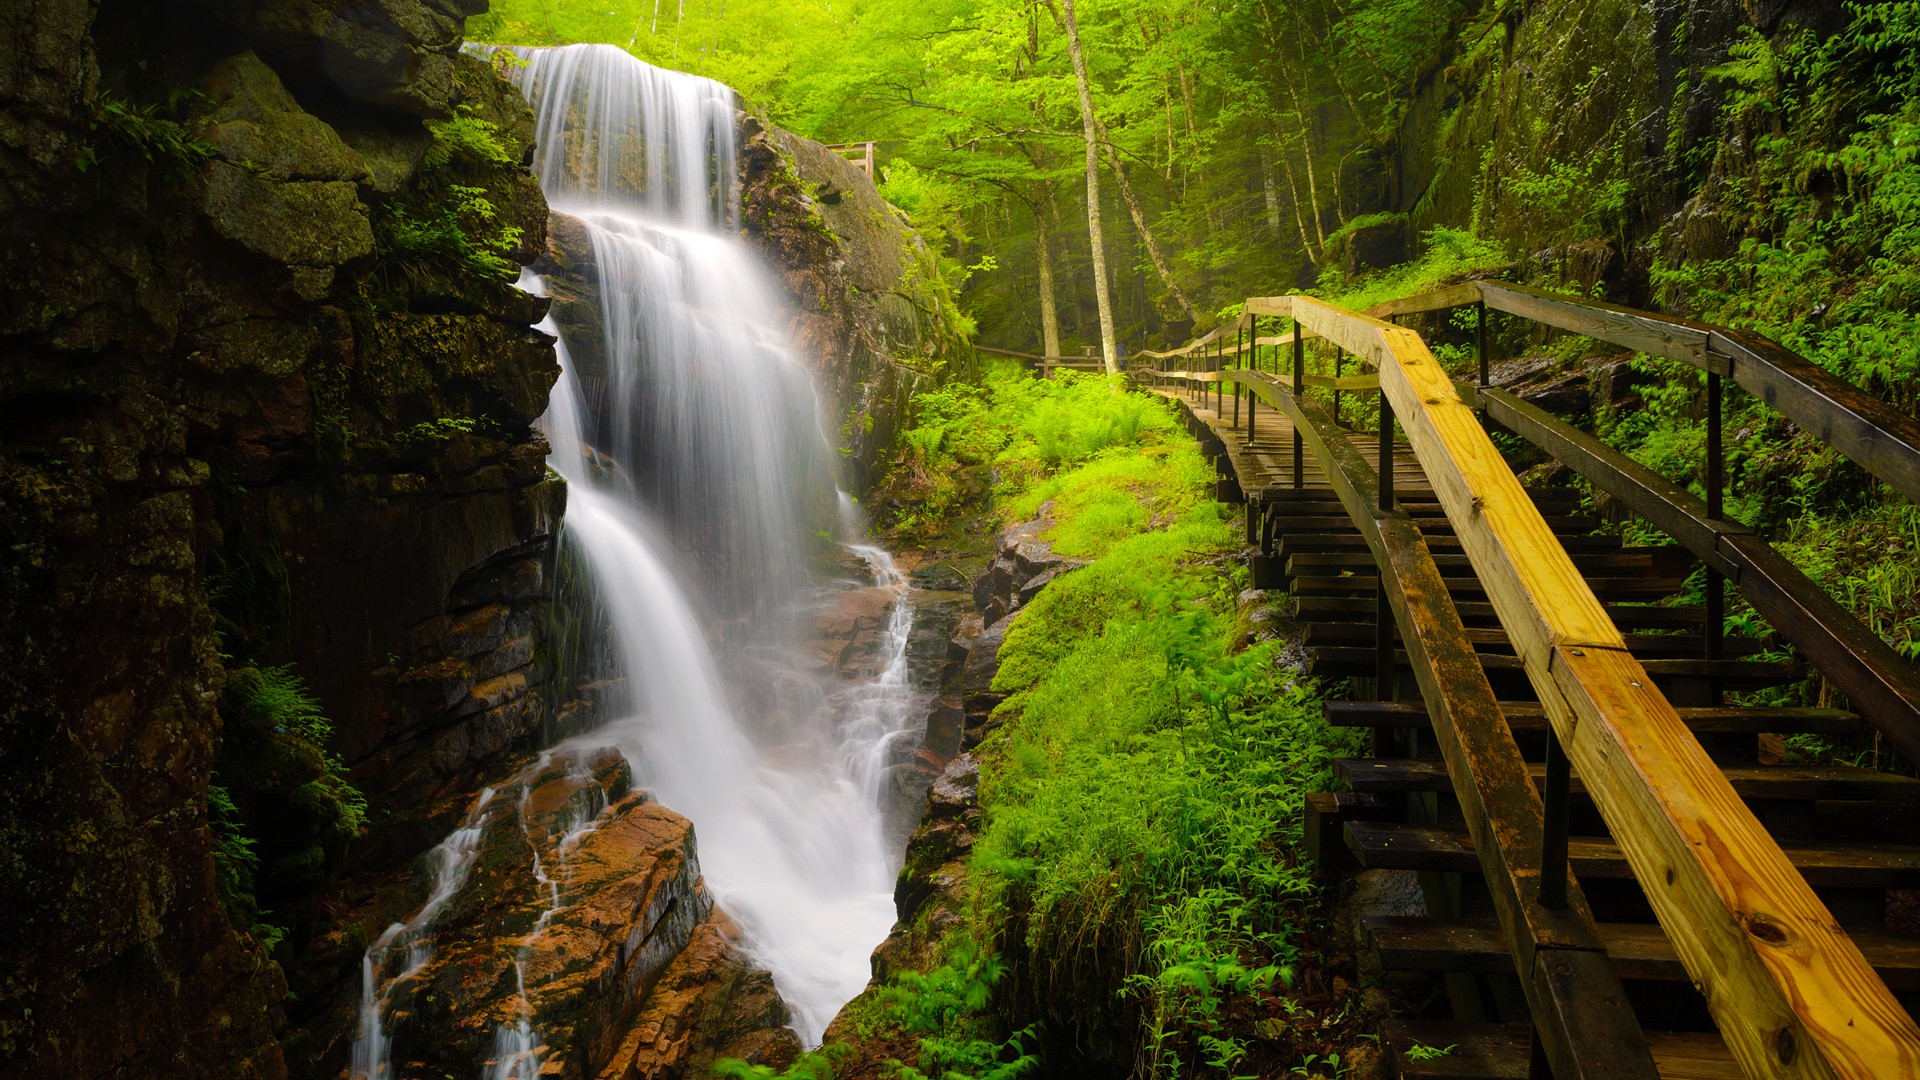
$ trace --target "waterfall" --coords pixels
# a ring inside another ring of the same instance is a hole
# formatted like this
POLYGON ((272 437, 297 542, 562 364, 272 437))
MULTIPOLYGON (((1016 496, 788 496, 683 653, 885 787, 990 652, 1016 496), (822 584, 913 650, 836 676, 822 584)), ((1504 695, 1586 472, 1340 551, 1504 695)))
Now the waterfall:
MULTIPOLYGON (((566 749, 615 747, 661 803, 693 821, 708 889, 743 929, 751 956, 770 970, 805 1044, 817 1045, 831 1016, 867 983, 870 953, 891 928, 898 854, 886 850, 880 813, 891 744, 921 712, 905 668, 912 613, 906 582, 886 553, 837 523, 832 462, 809 372, 787 339, 788 311, 768 270, 737 236, 737 120, 732 92, 717 82, 653 68, 608 45, 525 50, 509 72, 534 104, 539 142, 535 168, 554 208, 581 221, 591 243, 597 307, 565 333, 550 316, 562 373, 541 423, 570 492, 562 537, 584 568, 605 627, 587 627, 612 690, 597 697, 595 724, 566 749), (808 617, 855 586, 824 579, 814 568, 836 539, 866 564, 871 582, 889 601, 872 674, 847 682, 806 663, 808 617)), ((386 1078, 393 1032, 383 1030, 400 967, 391 955, 403 938, 430 943, 433 902, 370 948, 353 1077, 386 1078)), ((542 1043, 521 982, 521 1022, 497 1028, 493 1076, 512 1077, 536 1066, 542 1043)), ((567 904, 563 874, 536 861, 534 886, 548 902, 536 934, 567 904)))

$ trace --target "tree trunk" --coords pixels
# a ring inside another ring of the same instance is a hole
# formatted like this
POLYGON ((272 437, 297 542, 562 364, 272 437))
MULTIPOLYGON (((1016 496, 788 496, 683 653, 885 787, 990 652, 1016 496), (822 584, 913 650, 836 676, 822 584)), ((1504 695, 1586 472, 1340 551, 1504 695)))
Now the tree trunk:
POLYGON ((1274 178, 1274 161, 1269 147, 1263 142, 1259 146, 1266 221, 1269 230, 1277 235, 1281 227, 1281 220, 1277 190, 1274 178))
POLYGON ((1070 57, 1075 73, 1081 107, 1086 154, 1089 229, 1096 297, 1101 333, 1103 362, 1109 374, 1118 373, 1118 355, 1101 220, 1098 168, 1098 143, 1088 74, 1078 35, 1073 0, 1062 0, 1070 57))
POLYGON ((1035 224, 1043 347, 1043 356, 1060 356, 1060 328, 1055 289, 1047 206, 1042 202, 1035 204, 1035 224))
POLYGON ((1131 216, 1139 232, 1156 271, 1188 319, 1198 322, 1198 316, 1189 298, 1173 276, 1159 245, 1154 238, 1143 211, 1123 170, 1122 163, 1104 124, 1094 115, 1093 122, 1109 164, 1131 216))

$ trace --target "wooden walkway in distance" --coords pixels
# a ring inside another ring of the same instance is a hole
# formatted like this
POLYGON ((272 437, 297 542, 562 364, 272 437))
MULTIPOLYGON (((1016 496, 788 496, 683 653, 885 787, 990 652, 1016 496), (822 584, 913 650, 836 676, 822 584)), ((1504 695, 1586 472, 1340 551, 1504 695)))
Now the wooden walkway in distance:
MULTIPOLYGON (((1161 388, 1159 394, 1185 403, 1189 413, 1214 433, 1226 454, 1232 459, 1234 476, 1243 492, 1256 499, 1264 497, 1262 493, 1293 488, 1295 443, 1292 421, 1283 413, 1247 395, 1236 405, 1230 393, 1217 413, 1215 393, 1193 394, 1161 388), (1247 441, 1251 429, 1253 442, 1247 441)), ((1403 437, 1395 442, 1394 466, 1395 490, 1411 497, 1431 497, 1431 486, 1403 437)), ((1331 494, 1333 489, 1312 452, 1303 450, 1300 461, 1304 489, 1331 494)), ((1350 431, 1351 440, 1358 453, 1377 471, 1379 443, 1374 432, 1350 431)))

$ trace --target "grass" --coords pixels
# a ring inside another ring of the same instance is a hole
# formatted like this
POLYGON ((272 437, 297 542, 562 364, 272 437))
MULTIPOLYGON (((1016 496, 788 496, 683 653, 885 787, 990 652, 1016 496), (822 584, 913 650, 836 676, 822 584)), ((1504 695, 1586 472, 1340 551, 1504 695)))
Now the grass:
MULTIPOLYGON (((1099 549, 1136 519, 1115 493, 1155 487, 1162 472, 1191 470, 1197 458, 1163 402, 1151 395, 1126 391, 1104 375, 1065 373, 1051 380, 1037 380, 1014 364, 995 364, 979 384, 955 383, 915 396, 911 405, 912 424, 901 434, 901 453, 877 499, 893 508, 892 531, 897 542, 923 541, 939 534, 977 506, 976 493, 989 493, 1008 520, 1032 515, 1047 498, 1085 499, 1087 509, 1101 507, 1082 527, 1086 535, 1066 534, 1058 539, 1086 554, 1099 549), (1105 460, 1102 471, 1077 479, 1073 492, 1056 486, 1036 501, 1028 497, 1035 489, 1054 482, 1061 471, 1097 459, 1105 460), (1150 464, 1136 461, 1141 450, 1156 451, 1150 464)), ((1165 511, 1149 508, 1146 521, 1165 511)))
POLYGON ((1323 724, 1316 688, 1277 666, 1271 644, 1243 648, 1237 602, 1243 572, 1229 556, 1240 544, 1227 507, 1200 502, 1168 527, 1127 537, 1089 566, 1048 586, 1008 630, 995 687, 1007 693, 1004 738, 986 746, 981 801, 988 821, 975 846, 976 936, 1027 960, 1026 1005, 1056 1025, 1072 1025, 1083 1043, 1130 1030, 1136 1057, 1149 1075, 1177 1075, 1204 1056, 1224 1053, 1227 1014, 1288 989, 1300 968, 1298 934, 1313 887, 1297 850, 1304 794, 1328 783, 1331 758, 1352 751, 1351 736, 1323 724))

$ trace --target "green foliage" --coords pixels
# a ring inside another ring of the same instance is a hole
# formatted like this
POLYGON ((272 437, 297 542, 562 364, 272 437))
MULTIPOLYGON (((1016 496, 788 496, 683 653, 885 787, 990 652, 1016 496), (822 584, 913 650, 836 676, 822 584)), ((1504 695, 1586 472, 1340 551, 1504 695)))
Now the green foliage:
POLYGON ((438 443, 463 435, 490 435, 498 432, 498 426, 488 416, 475 417, 436 417, 413 425, 401 431, 394 436, 395 443, 404 446, 438 443))
MULTIPOLYGON (((209 821, 216 834, 216 865, 222 898, 238 926, 252 926, 267 913, 261 905, 305 900, 321 885, 332 863, 366 824, 366 798, 348 781, 345 763, 327 748, 333 728, 316 700, 290 666, 233 669, 219 706, 224 730, 209 798, 209 821)), ((271 944, 283 931, 261 923, 260 930, 271 944)))
POLYGON ((920 1054, 918 1067, 899 1066, 901 1080, 1012 1080, 1037 1068, 1040 1060, 1023 1049, 1034 1035, 1032 1026, 1002 1039, 991 1038, 985 1016, 994 986, 1006 973, 1006 965, 962 933, 944 943, 942 962, 926 974, 904 970, 877 996, 889 1019, 904 1032, 919 1036, 920 1054))
POLYGON ((1424 232, 1418 256, 1410 262, 1351 280, 1332 266, 1323 272, 1313 293, 1333 303, 1355 310, 1365 310, 1382 302, 1430 290, 1473 273, 1501 268, 1510 261, 1498 244, 1482 238, 1469 231, 1436 226, 1424 232))
POLYGON ((513 280, 519 268, 508 256, 520 245, 525 231, 519 226, 499 223, 499 210, 483 181, 488 175, 519 164, 515 152, 496 124, 465 112, 450 120, 425 122, 432 139, 422 159, 422 170, 430 179, 423 196, 412 203, 393 202, 378 207, 373 218, 384 270, 406 277, 448 273, 496 283, 513 280))
POLYGON ((839 1061, 847 1055, 848 1048, 840 1044, 829 1044, 817 1050, 804 1052, 792 1063, 781 1070, 771 1066, 750 1064, 737 1059, 721 1059, 711 1065, 711 1075, 726 1080, 833 1080, 839 1061))
POLYGON ((1238 549, 1237 527, 1226 507, 1205 501, 1165 528, 1122 539, 1091 565, 1054 581, 1008 629, 995 688, 1011 694, 999 711, 1008 732, 983 769, 981 802, 987 817, 971 864, 981 901, 975 924, 984 941, 1013 932, 1035 965, 1033 994, 1091 1037, 1102 1022, 1134 1027, 1152 1072, 1172 1071, 1183 1053, 1233 1056, 1219 1027, 1223 1002, 1289 984, 1297 971, 1299 905, 1314 889, 1296 854, 1304 793, 1330 780, 1330 759, 1351 749, 1352 736, 1325 726, 1313 688, 1278 667, 1270 644, 1240 650, 1236 603, 1242 571, 1216 556, 1238 549), (1088 1000, 1075 974, 1087 947, 1099 948, 1125 1001, 1088 1000))
POLYGON ((1421 1062, 1440 1059, 1450 1055, 1457 1048, 1453 1044, 1443 1047, 1436 1047, 1417 1042, 1403 1052, 1408 1061, 1421 1062))
MULTIPOLYGON (((575 5, 559 0, 495 0, 489 12, 468 20, 470 38, 505 44, 611 43, 651 62, 728 81, 775 123, 825 142, 877 140, 882 150, 883 191, 927 233, 963 305, 998 342, 1024 348, 1039 341, 1036 305, 1043 233, 1068 341, 1098 340, 1086 291, 1089 261, 1082 124, 1058 6, 1011 0, 866 0, 852 5, 806 0, 749 0, 664 8, 644 0, 575 5)), ((1179 0, 1081 0, 1075 6, 1095 108, 1148 224, 1197 310, 1204 312, 1294 278, 1323 246, 1315 221, 1335 230, 1357 209, 1340 181, 1354 148, 1384 145, 1409 106, 1415 81, 1445 55, 1452 29, 1484 6, 1457 0, 1264 0, 1226 10, 1179 0)), ((1144 338, 1185 338, 1188 325, 1137 239, 1137 231, 1117 205, 1108 207, 1110 258, 1145 287, 1115 290, 1119 332, 1132 348, 1144 338)), ((1113 164, 1102 162, 1107 192, 1116 188, 1113 164)))
POLYGON ((516 164, 515 156, 503 138, 496 124, 463 111, 463 114, 450 120, 425 122, 433 140, 421 161, 422 167, 429 170, 442 169, 458 158, 477 164, 502 167, 516 164))
MULTIPOLYGON (((991 366, 982 384, 953 383, 913 397, 910 424, 901 434, 901 454, 888 481, 888 499, 912 509, 896 518, 895 530, 906 537, 936 533, 968 505, 965 480, 991 471, 994 498, 1020 516, 1031 516, 1038 504, 1027 493, 1065 466, 1087 462, 1111 449, 1117 458, 1134 456, 1135 447, 1164 447, 1178 426, 1156 396, 1121 389, 1103 375, 1064 373, 1050 380, 1039 380, 1013 364, 991 366)), ((1085 537, 1065 537, 1066 543, 1091 553, 1119 519, 1131 520, 1133 512, 1090 489, 1103 486, 1113 493, 1126 488, 1129 472, 1142 482, 1141 470, 1192 469, 1191 452, 1147 456, 1151 463, 1114 461, 1099 477, 1085 476, 1074 493, 1052 487, 1042 500, 1066 493, 1089 504, 1105 500, 1106 526, 1089 521, 1085 537)))
POLYGON ((518 266, 506 256, 518 246, 524 233, 519 226, 495 224, 499 214, 482 187, 454 184, 447 186, 445 199, 431 216, 417 217, 402 204, 387 204, 374 218, 383 257, 403 272, 440 270, 461 273, 485 280, 508 281, 518 274, 518 266))
MULTIPOLYGON (((218 151, 213 145, 192 137, 182 125, 166 114, 178 111, 186 101, 198 94, 194 91, 179 91, 166 105, 152 104, 138 105, 104 90, 89 102, 93 128, 120 143, 138 150, 147 162, 189 167, 214 157, 218 151)), ((85 173, 100 164, 102 157, 96 144, 84 143, 74 164, 85 173)))

